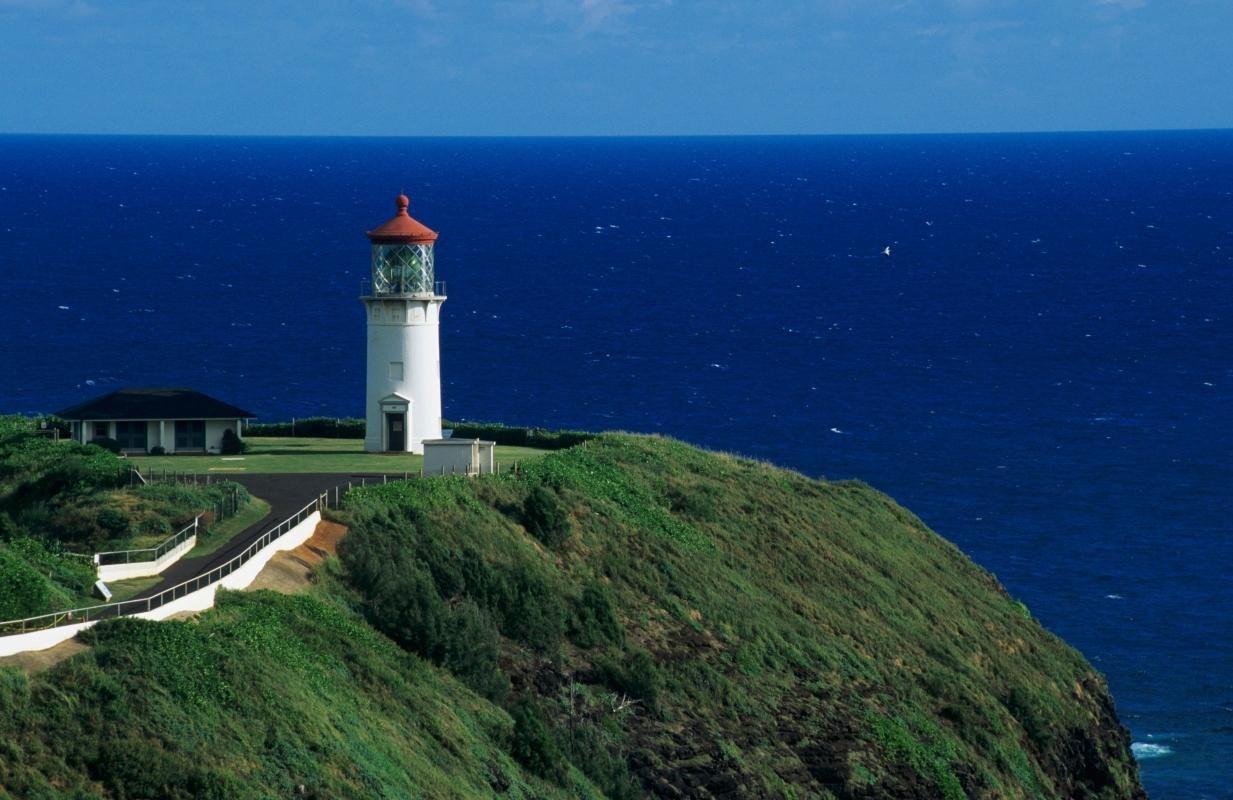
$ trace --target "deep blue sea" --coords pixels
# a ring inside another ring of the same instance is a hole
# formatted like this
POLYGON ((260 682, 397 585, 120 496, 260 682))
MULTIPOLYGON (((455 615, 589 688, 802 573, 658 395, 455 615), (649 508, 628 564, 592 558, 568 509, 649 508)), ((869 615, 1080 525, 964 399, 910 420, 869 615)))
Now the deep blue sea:
POLYGON ((449 282, 441 335, 446 416, 548 426, 656 431, 832 478, 856 476, 888 492, 989 569, 1052 630, 1077 647, 1107 675, 1152 798, 1233 798, 1233 326, 1233 132, 1038 135, 636 139, 327 139, 0 137, 0 410, 49 411, 123 385, 188 385, 253 410, 266 419, 362 413, 365 321, 357 298, 370 261, 364 232, 390 217, 399 189, 412 196, 411 214, 438 231, 437 278, 449 282))

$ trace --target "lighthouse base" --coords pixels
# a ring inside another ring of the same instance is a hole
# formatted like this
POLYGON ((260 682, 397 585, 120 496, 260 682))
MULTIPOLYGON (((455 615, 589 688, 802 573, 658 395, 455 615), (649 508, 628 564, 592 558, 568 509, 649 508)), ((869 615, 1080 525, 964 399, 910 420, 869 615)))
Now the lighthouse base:
POLYGON ((413 401, 398 394, 391 394, 381 399, 366 415, 365 451, 370 452, 405 452, 423 454, 423 436, 415 436, 413 408, 413 401))

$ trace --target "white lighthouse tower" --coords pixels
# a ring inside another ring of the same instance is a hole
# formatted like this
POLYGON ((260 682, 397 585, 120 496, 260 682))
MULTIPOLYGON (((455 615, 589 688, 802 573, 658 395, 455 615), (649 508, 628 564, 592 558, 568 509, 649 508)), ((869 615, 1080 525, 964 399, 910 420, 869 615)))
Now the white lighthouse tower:
POLYGON ((439 312, 446 298, 444 284, 434 281, 434 243, 439 235, 408 215, 409 198, 401 194, 396 198, 397 212, 393 218, 367 234, 372 244, 371 289, 362 297, 367 317, 366 452, 391 451, 422 453, 424 439, 438 439, 442 436, 441 417, 442 411, 439 348, 439 312))

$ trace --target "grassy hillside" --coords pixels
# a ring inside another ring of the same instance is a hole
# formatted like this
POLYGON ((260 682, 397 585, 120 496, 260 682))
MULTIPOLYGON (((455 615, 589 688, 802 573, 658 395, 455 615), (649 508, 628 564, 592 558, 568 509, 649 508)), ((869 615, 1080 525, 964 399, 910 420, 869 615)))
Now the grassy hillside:
POLYGON ((169 798, 188 800, 247 800, 251 798, 377 798, 502 796, 512 798, 564 796, 533 776, 526 776, 502 746, 511 737, 512 719, 438 670, 403 652, 350 613, 313 597, 222 592, 219 606, 194 622, 121 620, 100 625, 82 635, 92 648, 31 679, 16 670, 0 668, 0 797, 30 800, 77 798, 169 798))
POLYGON ((1137 771, 1100 675, 1076 652, 1043 629, 993 578, 884 495, 858 482, 826 483, 751 461, 708 453, 662 438, 607 435, 532 463, 517 477, 445 480, 374 487, 348 496, 352 529, 340 553, 372 623, 408 647, 452 669, 478 691, 523 712, 544 728, 542 751, 523 758, 550 779, 571 762, 613 794, 875 797, 1130 797, 1139 794, 1137 771))
POLYGON ((351 492, 339 517, 351 527, 336 561, 325 561, 308 596, 222 593, 219 607, 190 622, 109 621, 88 632, 90 650, 32 678, 0 667, 0 797, 605 797, 1142 798, 1137 771, 1101 677, 1073 650, 1041 628, 990 576, 887 497, 857 482, 830 483, 659 438, 605 435, 530 463, 520 474, 393 483, 351 492))
MULTIPOLYGON (((219 501, 235 497, 243 504, 249 495, 242 485, 218 482, 209 486, 156 485, 128 487, 128 467, 119 457, 99 447, 68 441, 55 441, 35 431, 35 420, 18 416, 0 416, 0 622, 96 602, 89 595, 96 576, 90 557, 98 551, 153 547, 219 501)), ((205 521, 208 526, 214 519, 210 513, 205 521)))

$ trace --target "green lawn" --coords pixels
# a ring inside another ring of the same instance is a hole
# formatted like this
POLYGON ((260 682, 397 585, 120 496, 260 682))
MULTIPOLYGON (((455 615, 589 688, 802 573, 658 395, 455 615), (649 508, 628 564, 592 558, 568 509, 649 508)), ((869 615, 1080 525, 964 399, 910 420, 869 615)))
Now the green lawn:
MULTIPOLYGON (((113 582, 107 584, 108 588, 112 593, 112 599, 108 602, 120 602, 127 600, 148 589, 158 584, 162 579, 162 575, 156 575, 113 582)), ((91 597, 92 603, 102 603, 103 601, 95 597, 91 597)))
MULTIPOLYGON (((133 456, 130 462, 143 472, 161 470, 215 474, 219 475, 253 473, 418 473, 422 466, 423 456, 408 454, 365 453, 362 440, 316 438, 262 437, 248 439, 250 451, 242 456, 193 455, 173 456, 133 456)), ((495 457, 503 471, 512 463, 540 457, 548 451, 527 448, 498 445, 495 457)))

